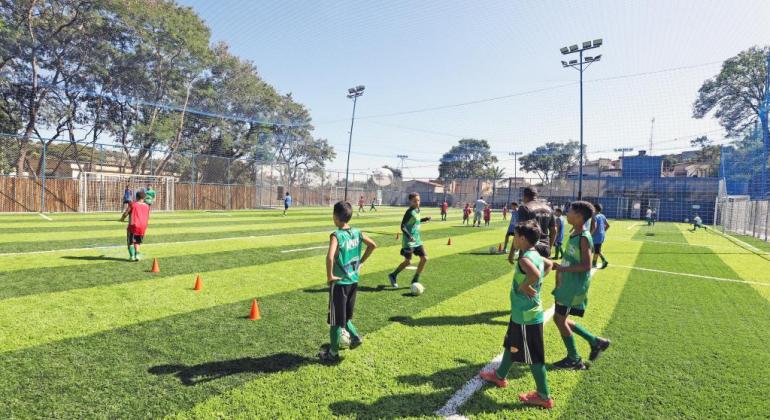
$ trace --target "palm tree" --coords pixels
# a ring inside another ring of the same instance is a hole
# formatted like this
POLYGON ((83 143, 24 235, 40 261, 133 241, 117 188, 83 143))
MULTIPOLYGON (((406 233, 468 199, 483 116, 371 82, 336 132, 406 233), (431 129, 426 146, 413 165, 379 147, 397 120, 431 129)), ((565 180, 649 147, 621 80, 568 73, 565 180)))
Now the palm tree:
POLYGON ((501 167, 497 166, 490 166, 488 170, 488 176, 493 179, 501 179, 505 177, 505 169, 501 167))

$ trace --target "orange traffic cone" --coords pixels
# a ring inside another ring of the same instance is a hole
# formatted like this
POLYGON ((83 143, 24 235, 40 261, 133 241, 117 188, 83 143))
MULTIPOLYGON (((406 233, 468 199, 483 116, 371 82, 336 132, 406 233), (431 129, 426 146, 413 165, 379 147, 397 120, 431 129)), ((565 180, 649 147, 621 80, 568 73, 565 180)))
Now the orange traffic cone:
POLYGON ((154 258, 151 271, 153 273, 159 273, 160 271, 157 257, 155 258, 154 258))
POLYGON ((399 233, 396 233, 395 239, 398 240, 399 238, 399 233))
POLYGON ((254 299, 252 303, 251 309, 249 317, 249 320, 260 320, 261 316, 259 306, 256 299, 254 299))
POLYGON ((202 290, 203 285, 202 282, 200 275, 198 275, 197 274, 195 283, 194 288, 195 291, 199 291, 202 290))
POLYGON ((502 243, 499 243, 498 248, 498 253, 502 253, 503 252, 503 248, 502 243))
POLYGON ((452 245, 451 236, 448 240, 447 245, 452 245))

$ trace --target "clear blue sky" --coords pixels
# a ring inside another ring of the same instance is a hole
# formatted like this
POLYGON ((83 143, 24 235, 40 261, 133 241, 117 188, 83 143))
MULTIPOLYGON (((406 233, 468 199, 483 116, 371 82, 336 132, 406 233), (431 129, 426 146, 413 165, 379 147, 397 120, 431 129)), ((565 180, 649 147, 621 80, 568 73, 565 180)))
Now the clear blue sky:
POLYGON ((546 1, 311 1, 183 0, 179 3, 192 6, 212 29, 212 41, 227 41, 235 54, 255 62, 264 79, 284 93, 288 92, 311 109, 316 136, 326 138, 336 147, 339 156, 329 167, 344 169, 352 103, 345 95, 348 87, 366 84, 366 92, 359 100, 350 167, 362 171, 397 162, 396 154, 408 154, 406 176, 435 177, 439 157, 463 136, 487 139, 509 175, 514 172, 508 151, 529 152, 542 142, 579 139, 578 71, 561 67, 559 47, 603 37, 602 60, 585 72, 585 140, 590 158, 615 156, 611 149, 625 145, 646 150, 654 117, 654 152, 671 152, 688 148, 689 140, 703 133, 724 142, 723 132, 713 119, 691 119, 692 105, 701 83, 718 72, 721 61, 750 46, 770 43, 770 0, 546 1), (505 96, 500 99, 444 109, 411 113, 404 112, 505 96))

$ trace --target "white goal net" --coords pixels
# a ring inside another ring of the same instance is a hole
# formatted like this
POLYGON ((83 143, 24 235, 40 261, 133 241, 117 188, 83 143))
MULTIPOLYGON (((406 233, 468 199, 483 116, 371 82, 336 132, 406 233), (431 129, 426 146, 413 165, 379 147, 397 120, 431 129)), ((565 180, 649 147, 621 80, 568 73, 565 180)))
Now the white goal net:
POLYGON ((174 188, 175 178, 168 176, 138 175, 124 174, 113 174, 94 172, 84 172, 79 175, 78 184, 79 199, 78 208, 80 212, 98 212, 121 211, 125 208, 123 201, 126 188, 130 190, 132 198, 135 197, 136 191, 145 190, 150 187, 157 193, 152 206, 153 210, 162 210, 167 211, 175 209, 174 188))

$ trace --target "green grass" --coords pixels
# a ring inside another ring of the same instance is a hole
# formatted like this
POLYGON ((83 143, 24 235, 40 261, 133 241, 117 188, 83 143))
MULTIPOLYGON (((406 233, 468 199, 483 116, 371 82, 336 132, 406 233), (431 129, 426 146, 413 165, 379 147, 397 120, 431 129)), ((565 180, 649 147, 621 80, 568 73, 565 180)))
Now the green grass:
MULTIPOLYGON (((363 269, 355 320, 366 341, 336 366, 320 365, 314 356, 327 337, 323 247, 332 228, 329 209, 295 209, 288 218, 273 211, 153 213, 142 263, 125 262, 124 226, 115 222, 116 214, 54 215, 51 222, 34 215, 0 215, 0 418, 334 418, 429 417, 499 352, 507 321, 511 268, 503 256, 489 255, 486 249, 503 241, 506 223, 497 219, 490 228, 475 229, 459 225, 460 210, 450 211, 450 221, 425 224, 423 231, 430 260, 421 280, 428 289, 422 297, 410 297, 407 288, 389 289, 386 275, 400 260, 395 234, 403 209, 383 208, 380 213, 356 216, 352 223, 370 234, 380 247, 363 269), (250 301, 259 299, 263 320, 247 321, 250 301), (191 291, 196 273, 204 278, 204 291, 191 291), (162 273, 149 273, 152 256, 159 258, 162 273)), ((614 340, 611 349, 585 372, 548 371, 556 406, 552 412, 523 408, 515 394, 535 387, 526 367, 514 366, 507 389, 484 387, 462 407, 459 414, 473 418, 563 417, 568 418, 762 418, 770 409, 765 390, 770 389, 770 333, 766 330, 770 312, 770 261, 723 236, 708 232, 688 233, 688 225, 660 223, 653 229, 615 220, 604 249, 612 265, 594 275, 589 308, 581 324, 614 340), (676 273, 752 281, 760 284, 715 281, 676 273)), ((546 360, 558 360, 566 353, 553 323, 545 325, 546 360)), ((553 276, 544 285, 546 307, 552 305, 553 276)), ((413 271, 406 270, 398 281, 405 287, 413 271)), ((578 350, 587 356, 589 346, 579 339, 578 350)), ((424 209, 424 213, 439 218, 437 209, 424 209)))

